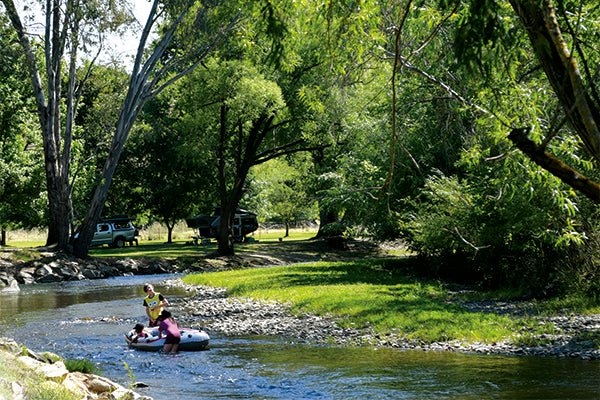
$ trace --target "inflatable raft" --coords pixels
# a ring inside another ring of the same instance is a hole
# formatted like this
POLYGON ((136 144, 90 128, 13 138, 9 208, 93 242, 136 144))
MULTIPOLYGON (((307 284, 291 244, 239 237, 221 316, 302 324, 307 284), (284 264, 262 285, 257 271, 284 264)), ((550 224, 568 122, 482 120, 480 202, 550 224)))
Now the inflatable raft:
MULTIPOLYGON (((144 338, 138 338, 136 341, 131 339, 136 335, 133 330, 129 332, 125 335, 125 339, 129 347, 146 351, 157 351, 161 350, 165 342, 165 335, 160 340, 158 337, 158 328, 147 328, 143 330, 148 336, 144 338)), ((180 328, 181 340, 178 350, 181 351, 196 351, 205 349, 208 345, 210 337, 204 330, 199 330, 187 328, 180 328)))

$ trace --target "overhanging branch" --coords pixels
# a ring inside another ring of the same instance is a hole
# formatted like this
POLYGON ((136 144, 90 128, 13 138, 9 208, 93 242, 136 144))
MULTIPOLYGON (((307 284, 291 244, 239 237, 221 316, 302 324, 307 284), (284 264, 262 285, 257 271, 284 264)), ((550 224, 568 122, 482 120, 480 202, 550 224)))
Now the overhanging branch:
POLYGON ((600 184, 584 176, 562 161, 555 156, 547 152, 540 146, 527 137, 530 128, 515 128, 510 133, 508 137, 517 147, 535 163, 563 181, 565 183, 586 196, 596 203, 600 203, 600 184))

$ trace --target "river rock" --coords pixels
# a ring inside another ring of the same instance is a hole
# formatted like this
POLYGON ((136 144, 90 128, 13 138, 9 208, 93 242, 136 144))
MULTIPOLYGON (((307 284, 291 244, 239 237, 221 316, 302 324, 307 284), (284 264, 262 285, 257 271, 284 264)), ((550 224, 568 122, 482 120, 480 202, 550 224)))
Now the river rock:
POLYGON ((25 270, 20 270, 15 276, 16 279, 19 283, 24 284, 31 284, 35 283, 35 279, 31 273, 25 270))
POLYGON ((87 388, 92 392, 97 393, 112 392, 116 388, 114 384, 107 380, 100 377, 93 377, 93 378, 85 381, 87 388))
POLYGON ((69 265, 61 267, 58 271, 60 275, 65 279, 63 280, 79 280, 86 279, 84 275, 80 273, 79 268, 74 267, 69 265))
POLYGON ((7 286, 12 278, 12 276, 9 277, 9 276, 6 272, 2 271, 0 271, 0 288, 4 286, 7 286))
POLYGON ((69 372, 62 361, 59 361, 52 364, 44 363, 37 360, 28 356, 21 356, 17 358, 21 361, 21 362, 45 377, 47 380, 51 380, 60 383, 64 380, 69 372))
POLYGON ((24 397, 24 392, 23 388, 20 384, 16 382, 12 382, 11 387, 13 395, 13 400, 22 400, 26 397, 24 397))
POLYGON ((10 353, 14 355, 20 354, 23 350, 23 347, 17 343, 17 342, 12 339, 8 338, 0 337, 0 350, 8 351, 10 353))
POLYGON ((131 259, 120 259, 115 262, 115 266, 124 272, 134 272, 134 273, 138 271, 138 264, 135 260, 131 259))
POLYGON ((87 266, 82 272, 85 278, 90 279, 99 279, 104 278, 104 275, 93 266, 87 266))
POLYGON ((35 270, 35 276, 39 278, 50 274, 53 274, 52 268, 48 265, 42 265, 35 270))
POLYGON ((15 293, 20 291, 20 288, 16 279, 10 278, 11 279, 8 285, 4 286, 5 287, 0 288, 0 292, 7 293, 15 293))
POLYGON ((97 267, 97 270, 101 273, 103 277, 112 277, 121 275, 119 268, 112 266, 102 266, 102 265, 97 267))
POLYGON ((36 282, 41 283, 47 283, 60 282, 64 280, 61 276, 54 273, 51 273, 40 277, 36 279, 36 282))

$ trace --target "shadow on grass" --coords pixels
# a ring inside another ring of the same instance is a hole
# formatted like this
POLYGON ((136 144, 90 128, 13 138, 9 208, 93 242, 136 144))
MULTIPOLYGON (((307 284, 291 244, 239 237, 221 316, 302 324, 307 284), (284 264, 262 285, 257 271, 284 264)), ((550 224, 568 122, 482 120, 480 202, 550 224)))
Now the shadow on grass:
POLYGON ((400 258, 396 259, 381 259, 323 262, 295 265, 286 268, 287 272, 281 273, 274 277, 277 281, 272 283, 283 286, 315 286, 360 284, 381 285, 413 284, 417 282, 427 282, 423 279, 418 279, 408 272, 414 267, 413 261, 407 258, 400 258))
POLYGON ((511 323, 509 317, 472 312, 447 301, 447 291, 439 282, 415 277, 410 272, 417 268, 412 259, 372 259, 338 262, 322 262, 284 267, 220 276, 221 283, 229 286, 232 295, 251 296, 278 292, 278 300, 293 301, 295 309, 325 314, 330 313, 342 316, 341 324, 346 327, 372 327, 381 333, 396 330, 404 335, 427 342, 460 339, 493 341, 511 334, 511 323))

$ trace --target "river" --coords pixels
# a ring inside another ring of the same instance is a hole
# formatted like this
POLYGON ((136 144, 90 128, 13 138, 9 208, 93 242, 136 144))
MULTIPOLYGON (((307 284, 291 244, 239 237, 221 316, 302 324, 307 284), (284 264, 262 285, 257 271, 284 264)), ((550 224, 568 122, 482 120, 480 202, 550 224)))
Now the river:
POLYGON ((317 346, 295 343, 284 338, 264 337, 228 337, 212 331, 209 350, 197 352, 182 352, 175 356, 144 352, 128 349, 122 336, 137 322, 145 322, 142 286, 144 282, 154 283, 156 290, 170 298, 185 297, 183 290, 162 287, 161 282, 174 275, 125 277, 54 284, 23 285, 20 293, 0 294, 0 336, 11 337, 35 351, 52 351, 66 358, 83 358, 91 360, 99 366, 103 375, 125 386, 134 380, 146 383, 150 387, 137 389, 139 393, 161 400, 216 399, 536 399, 600 399, 600 361, 558 358, 485 356, 437 352, 397 351, 392 349, 342 348, 321 345, 317 346))

